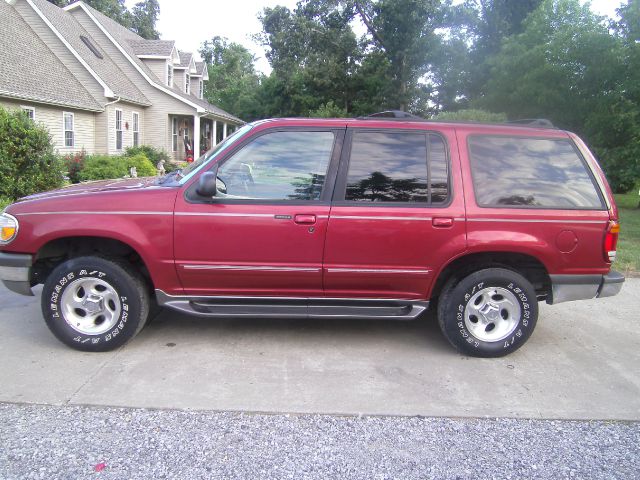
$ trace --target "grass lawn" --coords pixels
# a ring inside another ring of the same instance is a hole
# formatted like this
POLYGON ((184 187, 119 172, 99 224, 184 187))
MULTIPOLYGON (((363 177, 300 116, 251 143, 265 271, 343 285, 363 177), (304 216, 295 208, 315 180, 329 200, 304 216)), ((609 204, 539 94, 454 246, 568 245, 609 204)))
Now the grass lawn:
POLYGON ((637 189, 633 189, 630 193, 615 195, 616 203, 619 209, 621 228, 617 251, 617 258, 613 268, 626 275, 640 276, 640 208, 637 208, 640 200, 637 189))

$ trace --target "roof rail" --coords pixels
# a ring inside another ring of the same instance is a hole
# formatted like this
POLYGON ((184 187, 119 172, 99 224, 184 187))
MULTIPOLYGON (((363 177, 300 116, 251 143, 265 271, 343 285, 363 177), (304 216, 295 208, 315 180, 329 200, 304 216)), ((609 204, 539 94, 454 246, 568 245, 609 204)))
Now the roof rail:
POLYGON ((546 119, 520 119, 506 122, 506 123, 510 124, 528 126, 533 127, 552 128, 556 128, 550 120, 546 119))
POLYGON ((404 111, 396 110, 389 110, 371 114, 363 117, 359 117, 359 119, 364 120, 372 120, 381 118, 393 120, 411 120, 426 121, 422 118, 404 111))

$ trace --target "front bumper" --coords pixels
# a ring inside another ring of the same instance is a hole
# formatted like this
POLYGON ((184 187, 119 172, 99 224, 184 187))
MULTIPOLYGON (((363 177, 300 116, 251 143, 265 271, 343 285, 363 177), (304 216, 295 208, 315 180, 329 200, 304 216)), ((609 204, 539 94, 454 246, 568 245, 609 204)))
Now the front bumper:
POLYGON ((22 294, 32 296, 30 277, 31 278, 32 256, 28 254, 24 254, 6 253, 0 252, 0 279, 9 290, 22 294))
POLYGON ((555 304, 570 301, 609 297, 617 295, 620 291, 625 280, 624 276, 618 272, 612 271, 606 275, 550 275, 552 286, 552 295, 546 299, 548 304, 555 304))

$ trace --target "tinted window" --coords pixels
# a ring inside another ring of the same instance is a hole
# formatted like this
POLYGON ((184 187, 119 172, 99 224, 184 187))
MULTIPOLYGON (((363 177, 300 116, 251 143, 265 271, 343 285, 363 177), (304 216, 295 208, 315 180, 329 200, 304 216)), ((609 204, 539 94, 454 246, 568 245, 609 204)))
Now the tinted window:
POLYGON ((480 206, 527 206, 543 208, 602 208, 602 202, 584 163, 570 141, 532 138, 517 138, 483 136, 469 138, 469 147, 476 199, 480 206))
POLYGON ((293 200, 319 200, 329 163, 334 143, 334 134, 330 132, 308 132, 292 131, 270 133, 260 136, 236 153, 220 167, 218 173, 220 197, 227 197, 247 199, 293 200))
POLYGON ((448 172, 446 151, 443 140, 439 136, 421 133, 387 132, 354 132, 353 137, 347 179, 345 200, 367 202, 412 202, 429 203, 430 192, 434 202, 444 202, 448 196, 448 172), (427 163, 428 150, 433 163, 430 178, 427 163))

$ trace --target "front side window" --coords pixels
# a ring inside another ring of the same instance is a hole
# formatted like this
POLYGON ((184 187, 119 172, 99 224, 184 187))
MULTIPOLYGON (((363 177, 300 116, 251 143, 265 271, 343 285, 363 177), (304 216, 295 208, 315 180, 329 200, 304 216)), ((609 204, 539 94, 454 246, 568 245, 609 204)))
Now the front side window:
POLYGON ((268 133, 259 137, 244 147, 221 165, 218 171, 218 185, 222 198, 281 200, 304 200, 308 201, 319 200, 329 165, 335 139, 333 132, 310 132, 290 131, 268 133))
POLYGON ((115 123, 116 145, 116 150, 121 150, 123 146, 123 142, 122 119, 122 110, 115 110, 115 123))
POLYGON ((345 201, 362 202, 403 202, 431 204, 443 204, 449 199, 449 186, 448 163, 445 143, 439 135, 423 132, 354 132, 353 137, 346 183, 345 201))
POLYGON ((132 115, 132 122, 133 142, 133 146, 138 148, 139 144, 139 136, 140 132, 139 127, 139 113, 137 112, 133 112, 132 115))
POLYGON ((70 148, 74 147, 75 142, 74 133, 74 113, 64 112, 63 115, 64 140, 65 147, 70 147, 70 148))
POLYGON ((468 142, 475 193, 478 205, 488 207, 514 207, 596 209, 604 208, 596 186, 588 171, 587 167, 570 140, 566 139, 553 139, 499 136, 471 136, 468 142))

